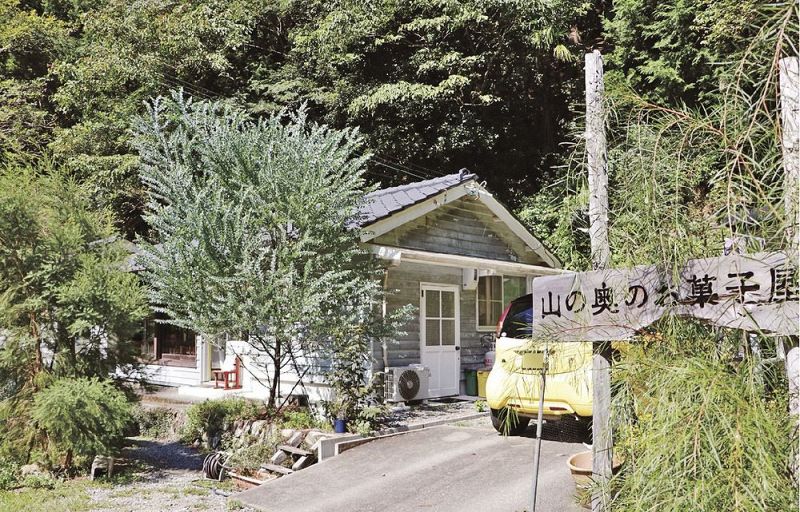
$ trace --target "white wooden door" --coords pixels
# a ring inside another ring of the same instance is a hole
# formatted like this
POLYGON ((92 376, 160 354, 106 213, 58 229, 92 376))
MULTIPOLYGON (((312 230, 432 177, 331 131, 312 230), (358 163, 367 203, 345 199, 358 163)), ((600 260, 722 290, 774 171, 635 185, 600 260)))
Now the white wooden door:
POLYGON ((429 397, 451 396, 459 394, 460 372, 460 334, 459 287, 454 285, 445 285, 421 283, 420 328, 421 363, 430 370, 429 397))

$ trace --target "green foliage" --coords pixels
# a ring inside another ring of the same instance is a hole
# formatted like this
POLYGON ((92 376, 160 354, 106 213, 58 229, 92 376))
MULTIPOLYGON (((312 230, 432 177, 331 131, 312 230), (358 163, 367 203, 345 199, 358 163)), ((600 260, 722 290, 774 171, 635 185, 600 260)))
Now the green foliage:
POLYGON ((614 49, 607 56, 610 72, 606 79, 613 83, 618 81, 649 100, 659 104, 688 105, 694 107, 719 101, 721 97, 719 83, 724 74, 722 63, 730 62, 731 57, 741 51, 758 32, 759 14, 764 8, 764 4, 755 0, 671 0, 658 2, 651 0, 623 0, 614 3, 613 14, 604 21, 605 32, 614 49))
MULTIPOLYGON (((570 113, 568 106, 580 83, 579 46, 566 38, 572 27, 588 28, 585 38, 594 39, 593 13, 585 2, 565 0, 560 2, 484 1, 377 0, 373 1, 297 2, 289 5, 288 17, 302 20, 291 33, 292 46, 281 66, 257 71, 252 80, 269 97, 292 102, 309 101, 331 125, 360 125, 376 158, 370 162, 370 172, 391 182, 414 180, 401 174, 422 175, 468 166, 487 179, 489 185, 506 199, 515 199, 520 191, 530 192, 555 160, 556 145, 563 140, 570 113)), ((261 97, 255 108, 276 108, 261 97)))
MULTIPOLYGON (((797 431, 786 411, 787 398, 784 392, 765 386, 756 376, 756 362, 748 360, 737 366, 731 365, 728 352, 717 348, 714 340, 702 340, 696 330, 692 338, 662 340, 657 344, 644 349, 634 344, 613 373, 618 385, 614 407, 625 412, 615 433, 618 448, 625 458, 624 470, 611 483, 619 492, 610 505, 613 510, 629 511, 662 510, 729 510, 746 511, 795 509, 798 499, 798 491, 789 468, 798 443, 797 431)), ((778 389, 786 390, 786 383, 776 374, 778 389)))
POLYGON ((359 231, 350 225, 367 190, 363 177, 365 157, 358 154, 360 139, 355 130, 335 130, 308 122, 305 110, 251 122, 244 113, 206 102, 194 103, 177 93, 172 101, 158 99, 151 105, 149 117, 138 119, 136 144, 143 161, 142 179, 149 186, 148 220, 159 244, 142 243, 143 276, 153 290, 151 298, 179 325, 203 333, 241 333, 253 350, 256 367, 269 375, 269 404, 274 404, 281 370, 304 355, 313 356, 329 343, 333 332, 354 328, 368 321, 381 292, 373 261, 359 246, 359 231))
POLYGON ((13 489, 17 487, 19 483, 19 475, 20 467, 16 462, 8 458, 2 458, 0 461, 0 491, 5 491, 13 489))
POLYGON ((147 231, 140 218, 147 196, 137 174, 138 159, 130 144, 131 117, 143 112, 143 101, 180 86, 196 97, 213 98, 244 107, 257 116, 309 102, 312 118, 336 127, 361 125, 369 148, 380 156, 367 165, 372 178, 394 184, 467 166, 488 178, 493 188, 506 200, 518 199, 521 192, 533 191, 551 163, 559 161, 557 144, 564 139, 572 115, 568 105, 579 97, 581 49, 599 39, 599 12, 581 0, 560 0, 556 2, 388 0, 325 2, 321 1, 199 0, 177 2, 106 0, 69 1, 63 0, 28 1, 4 0, 0 3, 0 144, 0 159, 51 158, 91 189, 99 203, 115 210, 120 227, 129 236, 147 231))
POLYGON ((181 428, 176 423, 179 415, 178 411, 164 407, 148 407, 138 406, 133 411, 132 417, 139 435, 142 436, 157 439, 167 439, 181 428))
POLYGON ((322 353, 330 360, 330 367, 323 376, 334 392, 333 400, 323 404, 329 419, 350 419, 350 427, 366 431, 374 430, 382 417, 386 415, 386 409, 380 406, 379 387, 382 383, 382 374, 372 374, 372 380, 367 379, 371 369, 372 356, 370 349, 372 341, 387 342, 395 336, 402 333, 402 326, 407 325, 415 309, 412 305, 407 305, 390 312, 386 317, 372 316, 369 321, 359 324, 354 321, 341 323, 339 328, 329 332, 329 343, 323 347, 322 353))
POLYGON ((485 412, 487 409, 487 404, 485 400, 476 400, 474 403, 475 410, 478 412, 485 412))
MULTIPOLYGON (((618 16, 612 23, 619 45, 609 60, 608 97, 610 240, 614 266, 657 264, 674 273, 688 259, 720 255, 725 237, 743 237, 750 252, 785 248, 784 190, 777 91, 778 58, 797 54, 797 3, 737 4, 734 16, 730 2, 624 2, 614 3, 618 16), (683 17, 693 17, 698 26, 689 25, 683 17), (743 28, 727 34, 725 26, 743 28), (638 41, 624 42, 623 34, 638 41)), ((643 349, 635 345, 613 374, 618 386, 615 415, 617 448, 626 456, 625 470, 614 480, 612 510, 789 510, 797 503, 797 488, 788 469, 798 441, 786 413, 787 399, 780 373, 750 353, 740 365, 733 361, 742 337, 730 340, 690 321, 671 319, 654 326, 659 343, 643 349)), ((556 245, 568 261, 587 257, 588 234, 569 231, 576 226, 585 227, 586 184, 582 144, 575 147, 574 162, 552 188, 568 191, 567 201, 555 193, 529 203, 534 219, 538 208, 558 227, 556 245)), ((758 339, 762 354, 769 354, 774 339, 758 339)))
POLYGON ((55 449, 57 454, 64 457, 64 466, 69 468, 73 456, 89 457, 98 454, 107 454, 114 453, 122 439, 124 431, 131 418, 131 408, 126 396, 108 381, 102 381, 96 378, 64 378, 56 380, 48 387, 34 394, 31 418, 46 437, 49 449, 55 449))
POLYGON ((48 386, 55 377, 94 377, 105 379, 118 368, 135 363, 136 348, 125 342, 147 310, 143 293, 136 277, 122 270, 129 254, 124 245, 116 241, 111 217, 107 210, 94 208, 85 190, 55 171, 46 174, 20 168, 10 167, 0 171, 0 287, 0 328, 3 332, 3 340, 0 344, 0 454, 25 461, 41 436, 36 423, 31 421, 32 395, 48 386))
POLYGON ((282 412, 281 427, 299 430, 317 428, 321 428, 322 426, 319 420, 308 410, 291 410, 282 412))
POLYGON ((278 445, 278 439, 273 439, 268 442, 262 442, 250 445, 235 451, 225 461, 226 466, 233 468, 237 472, 246 475, 251 475, 258 471, 261 466, 272 457, 278 445))
POLYGON ((189 442, 206 437, 210 438, 221 435, 234 422, 238 420, 249 420, 261 418, 266 412, 263 407, 252 401, 240 398, 227 398, 219 400, 208 400, 191 405, 186 411, 187 421, 182 434, 183 439, 189 442))
POLYGON ((42 489, 53 490, 57 485, 57 481, 49 474, 32 474, 24 477, 19 486, 31 489, 42 489))

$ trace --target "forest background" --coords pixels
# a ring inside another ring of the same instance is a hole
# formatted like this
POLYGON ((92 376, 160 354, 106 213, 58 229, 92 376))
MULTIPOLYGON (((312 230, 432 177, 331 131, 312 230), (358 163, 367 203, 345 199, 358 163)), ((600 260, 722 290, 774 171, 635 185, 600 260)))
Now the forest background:
MULTIPOLYGON (((238 0, 234 1, 2 0, 0 6, 0 161, 46 161, 69 172, 90 191, 97 204, 114 208, 119 226, 129 239, 147 230, 141 218, 145 195, 138 176, 138 156, 131 146, 130 124, 147 99, 180 87, 196 98, 223 99, 260 116, 307 103, 311 119, 336 127, 357 126, 366 134, 370 177, 388 186, 454 172, 465 166, 480 175, 497 196, 519 212, 545 240, 556 234, 564 193, 552 184, 563 184, 582 109, 583 52, 598 47, 605 56, 611 95, 632 90, 651 103, 667 106, 714 109, 721 103, 720 66, 738 59, 758 30, 759 2, 724 0, 622 0, 617 2, 470 0, 348 0, 336 1, 238 0)), ((569 241, 549 240, 564 261, 576 263, 570 235, 569 241)))

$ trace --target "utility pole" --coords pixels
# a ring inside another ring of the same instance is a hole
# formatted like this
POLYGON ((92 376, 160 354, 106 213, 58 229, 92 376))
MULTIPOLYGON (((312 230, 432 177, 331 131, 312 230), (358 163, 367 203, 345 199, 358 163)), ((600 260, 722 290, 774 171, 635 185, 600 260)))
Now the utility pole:
MULTIPOLYGON (((589 208, 589 230, 593 270, 603 270, 610 266, 610 251, 608 239, 608 172, 605 127, 603 65, 601 53, 597 50, 585 55, 586 143, 588 166, 589 208)), ((607 510, 609 480, 612 476, 613 436, 610 419, 611 392, 610 379, 611 357, 610 341, 593 342, 593 426, 593 454, 592 471, 594 481, 599 484, 601 490, 592 494, 592 512, 600 512, 607 510)))

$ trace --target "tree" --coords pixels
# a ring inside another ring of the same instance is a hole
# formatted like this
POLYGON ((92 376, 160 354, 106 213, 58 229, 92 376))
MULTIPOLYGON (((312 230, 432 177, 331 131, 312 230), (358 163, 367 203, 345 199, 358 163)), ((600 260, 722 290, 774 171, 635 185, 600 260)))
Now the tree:
POLYGON ((367 163, 370 180, 394 185, 467 167, 484 176, 500 197, 514 205, 539 184, 561 160, 559 144, 565 140, 573 115, 569 106, 579 96, 581 47, 599 38, 601 8, 576 0, 550 2, 453 0, 352 1, 194 0, 181 2, 105 0, 1 0, 0 11, 0 146, 4 160, 47 157, 91 189, 98 204, 111 207, 127 239, 147 231, 141 217, 146 194, 138 179, 138 157, 131 147, 130 120, 143 112, 143 101, 181 86, 195 97, 230 102, 260 117, 307 102, 309 118, 335 127, 360 126, 368 148, 377 156, 367 163))
POLYGON ((273 97, 275 103, 308 101, 315 115, 334 126, 359 126, 375 156, 368 165, 372 176, 396 184, 467 167, 479 173, 506 200, 516 202, 523 194, 533 192, 558 159, 558 144, 566 139, 572 101, 580 85, 579 28, 587 43, 597 36, 596 12, 587 3, 569 0, 555 2, 481 1, 377 0, 373 1, 303 2, 291 3, 284 17, 295 21, 287 57, 276 66, 262 67, 253 72, 253 84, 264 92, 253 99, 263 109, 273 97))
POLYGON ((30 410, 34 394, 47 386, 54 377, 94 377, 105 380, 120 367, 135 363, 136 347, 127 342, 147 312, 145 296, 136 276, 123 270, 130 253, 117 241, 112 218, 108 210, 94 208, 86 191, 56 171, 46 174, 28 169, 8 168, 0 173, 0 330, 0 450, 11 456, 27 457, 40 434, 37 424, 31 421, 30 410))
POLYGON ((278 397, 281 371, 302 356, 313 356, 343 324, 366 322, 380 293, 371 258, 359 249, 359 230, 352 225, 365 192, 364 171, 365 156, 360 156, 361 140, 355 130, 335 130, 308 122, 305 110, 254 121, 241 112, 214 103, 190 101, 177 92, 171 101, 158 98, 149 105, 149 115, 137 119, 135 143, 143 162, 142 179, 150 191, 146 218, 155 237, 152 243, 142 242, 144 277, 151 288, 151 301, 178 325, 212 335, 226 333, 244 338, 269 381, 269 405, 278 397))

